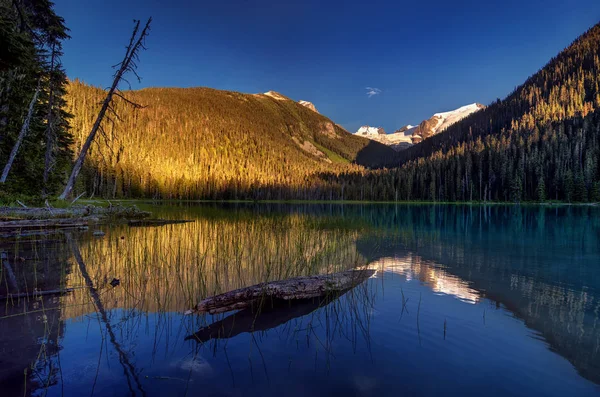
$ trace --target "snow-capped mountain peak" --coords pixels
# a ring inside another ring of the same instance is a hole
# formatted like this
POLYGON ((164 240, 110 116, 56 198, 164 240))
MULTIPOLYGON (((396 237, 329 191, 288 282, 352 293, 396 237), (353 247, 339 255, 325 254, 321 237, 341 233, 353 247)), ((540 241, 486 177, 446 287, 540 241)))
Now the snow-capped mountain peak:
POLYGON ((359 129, 355 134, 386 144, 396 150, 401 150, 430 137, 444 130, 453 124, 463 119, 473 113, 481 109, 485 108, 485 106, 477 103, 466 105, 454 110, 444 112, 436 113, 430 118, 421 122, 417 127, 409 124, 397 130, 391 134, 385 134, 383 128, 364 126, 359 129))
POLYGON ((298 101, 299 104, 304 106, 308 108, 317 113, 319 113, 314 104, 311 102, 303 100, 298 101))
POLYGON ((454 110, 445 112, 435 113, 434 116, 446 118, 452 116, 450 115, 459 114, 472 113, 482 108, 484 106, 477 103, 472 103, 474 104, 465 105, 454 110))
POLYGON ((416 127, 409 125, 404 127, 396 132, 387 135, 383 128, 379 127, 371 127, 367 125, 359 128, 359 130, 354 134, 374 140, 392 147, 396 150, 400 150, 410 144, 411 140, 411 131, 416 127))
POLYGON ((451 125, 459 121, 473 113, 485 107, 483 105, 476 103, 466 105, 454 110, 445 112, 436 113, 432 116, 439 120, 437 124, 430 135, 434 135, 447 128, 451 125))
POLYGON ((361 127, 360 127, 358 131, 357 130, 356 135, 366 136, 368 137, 373 136, 386 135, 386 134, 383 128, 379 127, 373 127, 366 125, 361 127))

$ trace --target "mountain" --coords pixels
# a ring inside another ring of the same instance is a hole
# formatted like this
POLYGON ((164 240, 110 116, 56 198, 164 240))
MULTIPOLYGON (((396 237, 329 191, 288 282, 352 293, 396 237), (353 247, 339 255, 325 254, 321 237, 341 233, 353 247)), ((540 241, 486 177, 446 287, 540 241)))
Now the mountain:
POLYGON ((298 101, 299 104, 304 106, 308 108, 317 113, 319 113, 314 104, 308 101, 302 100, 298 101))
POLYGON ((396 151, 400 151, 406 149, 412 145, 412 138, 415 131, 418 128, 409 124, 400 128, 393 133, 388 134, 386 138, 388 146, 389 146, 396 151))
POLYGON ((477 103, 463 106, 454 110, 435 114, 430 118, 421 122, 412 135, 412 143, 418 143, 446 129, 457 122, 474 113, 486 107, 485 106, 477 103))
POLYGON ((600 24, 597 24, 577 39, 572 44, 551 60, 540 70, 530 77, 503 100, 497 100, 486 108, 449 127, 443 132, 401 153, 401 163, 430 156, 440 150, 445 153, 465 143, 492 135, 498 136, 509 131, 531 132, 536 128, 542 128, 549 123, 583 117, 600 108, 600 59, 600 24))
POLYGON ((412 132, 416 127, 408 125, 402 129, 388 135, 383 128, 379 127, 361 126, 355 135, 364 137, 379 142, 388 146, 395 150, 401 150, 411 145, 411 138, 412 132))
POLYGON ((386 133, 384 129, 380 127, 371 127, 367 125, 360 127, 358 131, 354 134, 358 136, 363 136, 372 139, 378 138, 386 135, 386 133))
MULTIPOLYGON (((201 199, 314 199, 323 198, 330 183, 317 177, 322 173, 365 172, 365 168, 391 161, 396 152, 386 146, 349 133, 327 118, 273 90, 263 94, 246 94, 206 88, 149 88, 123 93, 128 99, 145 106, 136 110, 117 97, 114 109, 119 117, 113 115, 103 123, 104 132, 89 153, 82 182, 76 190, 109 197, 147 197, 201 199)), ((104 94, 102 90, 73 80, 68 87, 68 111, 75 116, 71 121, 75 144, 76 152, 90 130, 104 94)))
POLYGON ((397 151, 403 150, 436 134, 473 113, 486 107, 483 105, 475 103, 467 105, 454 110, 435 114, 428 119, 423 121, 417 126, 407 125, 390 134, 386 134, 383 128, 378 128, 366 126, 361 127, 354 135, 363 136, 389 146, 397 151))
MULTIPOLYGON (((371 173, 363 177, 364 183, 371 187, 366 198, 370 200, 380 199, 451 201, 544 201, 548 199, 572 202, 600 202, 600 23, 586 32, 505 98, 471 114, 431 137, 398 153, 399 162, 388 163, 388 169, 371 173)), ((357 176, 347 177, 353 181, 357 176)))

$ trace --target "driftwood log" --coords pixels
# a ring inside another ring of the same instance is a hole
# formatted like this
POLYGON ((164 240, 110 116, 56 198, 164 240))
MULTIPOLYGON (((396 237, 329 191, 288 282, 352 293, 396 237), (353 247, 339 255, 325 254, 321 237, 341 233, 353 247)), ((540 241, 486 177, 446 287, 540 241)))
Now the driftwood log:
POLYGON ((298 318, 308 315, 316 310, 326 306, 337 299, 350 289, 347 289, 335 294, 323 297, 293 300, 275 300, 259 307, 255 307, 251 306, 204 327, 203 327, 192 335, 186 336, 185 340, 194 340, 199 343, 203 343, 211 340, 232 338, 240 334, 265 331, 275 328, 292 320, 298 318))
POLYGON ((33 229, 69 228, 84 227, 92 223, 98 222, 98 218, 94 217, 83 217, 85 218, 69 219, 48 219, 32 220, 26 219, 0 222, 0 231, 22 229, 20 230, 33 229))
POLYGON ((36 291, 20 293, 11 293, 4 296, 0 296, 0 301, 12 299, 29 298, 36 298, 40 296, 53 295, 62 295, 67 294, 74 291, 74 288, 67 288, 63 289, 59 289, 40 291, 36 291))
POLYGON ((375 270, 367 269, 365 270, 352 270, 331 274, 307 276, 278 281, 268 282, 235 290, 206 299, 197 304, 191 312, 207 312, 211 314, 221 313, 246 308, 260 300, 266 298, 288 300, 322 297, 332 293, 344 291, 357 285, 374 274, 375 270))

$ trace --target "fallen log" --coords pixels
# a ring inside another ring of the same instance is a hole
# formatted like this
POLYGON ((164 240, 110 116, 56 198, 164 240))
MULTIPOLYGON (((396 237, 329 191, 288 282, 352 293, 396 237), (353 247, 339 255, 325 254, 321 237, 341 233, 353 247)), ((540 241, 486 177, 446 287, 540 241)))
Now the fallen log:
POLYGON ((50 219, 28 220, 16 220, 0 222, 0 231, 13 230, 45 229, 83 227, 87 226, 91 223, 97 222, 99 218, 93 217, 88 217, 84 218, 71 219, 67 218, 50 219))
POLYGON ((275 328, 292 320, 298 318, 308 315, 318 309, 327 306, 349 290, 343 290, 338 293, 323 297, 293 300, 273 300, 257 307, 250 306, 223 319, 202 328, 193 334, 185 337, 185 340, 194 340, 199 343, 203 343, 215 339, 229 339, 243 333, 248 333, 264 331, 275 328))
POLYGON ((0 220, 26 219, 31 220, 66 219, 72 219, 74 220, 89 217, 94 217, 107 220, 123 220, 144 219, 151 216, 150 212, 140 210, 135 205, 131 206, 112 205, 105 207, 89 205, 83 206, 75 206, 68 208, 53 208, 50 212, 47 207, 39 208, 0 207, 0 220))
POLYGON ((74 288, 67 288, 65 289, 60 289, 40 291, 36 291, 20 293, 10 293, 4 296, 0 296, 0 301, 9 300, 9 299, 30 298, 28 297, 35 298, 40 296, 53 295, 63 295, 74 291, 74 288))
POLYGON ((197 304, 195 308, 187 313, 196 312, 207 312, 211 314, 223 313, 228 311, 247 308, 258 301, 267 298, 289 300, 322 297, 332 293, 344 291, 357 285, 374 274, 376 270, 366 269, 364 270, 352 270, 330 274, 306 276, 283 280, 263 283, 256 285, 235 290, 206 299, 197 304))

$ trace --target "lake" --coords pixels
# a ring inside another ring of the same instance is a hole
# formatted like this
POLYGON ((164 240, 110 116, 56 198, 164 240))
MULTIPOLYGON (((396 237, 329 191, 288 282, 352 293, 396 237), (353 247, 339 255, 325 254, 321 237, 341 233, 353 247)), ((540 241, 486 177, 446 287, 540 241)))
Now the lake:
POLYGON ((589 206, 509 206, 346 204, 226 204, 145 205, 160 218, 193 220, 189 223, 147 227, 116 225, 81 231, 0 239, 2 266, 0 296, 16 291, 69 290, 64 295, 0 300, 0 388, 2 396, 173 395, 231 396, 308 395, 436 395, 600 396, 600 208, 589 206), (183 313, 205 297, 258 283, 304 275, 330 273, 355 268, 376 269, 375 275, 349 291, 329 299, 267 304, 262 309, 212 315, 183 313), (105 236, 93 235, 100 228, 105 236))

